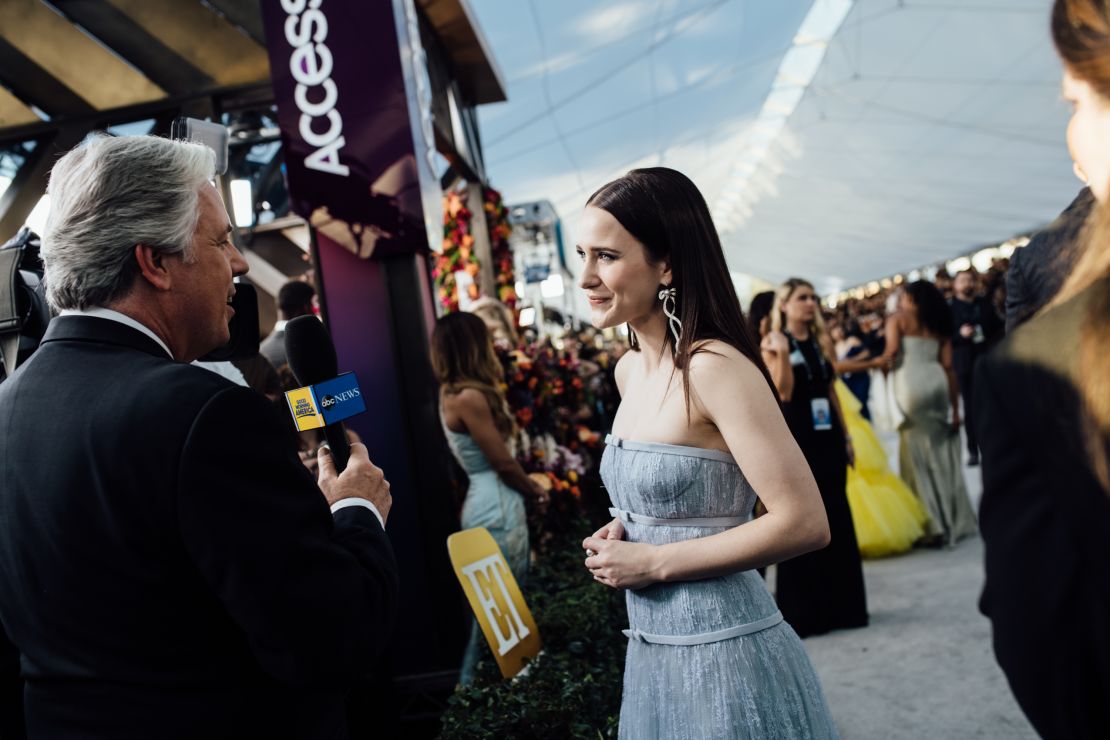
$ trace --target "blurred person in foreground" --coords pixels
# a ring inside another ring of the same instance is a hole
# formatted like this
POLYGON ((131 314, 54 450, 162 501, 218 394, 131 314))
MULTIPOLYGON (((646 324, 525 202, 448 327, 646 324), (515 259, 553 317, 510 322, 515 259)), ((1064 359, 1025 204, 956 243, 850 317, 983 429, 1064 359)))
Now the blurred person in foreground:
POLYGON ((1078 172, 1085 174, 1097 204, 1074 268, 1048 310, 1029 321, 980 363, 977 398, 984 482, 980 521, 985 545, 986 581, 979 608, 991 619, 995 654, 1017 699, 1037 731, 1045 738, 1079 740, 1110 737, 1110 522, 1110 144, 1110 4, 1102 0, 1057 0, 1052 11, 1051 32, 1064 66, 1063 97, 1074 106, 1066 137, 1078 172))
POLYGON ((994 338, 1002 331, 1001 322, 993 307, 985 297, 979 295, 978 275, 971 269, 958 272, 953 282, 953 296, 948 302, 953 316, 954 330, 951 337, 952 351, 952 364, 962 398, 969 466, 979 465, 979 449, 973 421, 973 379, 976 362, 985 352, 994 338))
POLYGON ((885 360, 892 366, 891 381, 895 403, 903 417, 899 425, 899 468, 901 476, 922 502, 929 516, 930 530, 923 544, 935 546, 954 546, 958 540, 976 533, 975 515, 971 505, 961 462, 959 431, 961 423, 958 386, 952 365, 953 314, 939 290, 930 282, 919 280, 905 286, 900 293, 899 310, 887 318, 885 360))
MULTIPOLYGON (((512 446, 517 426, 502 390, 503 370, 485 322, 473 314, 456 311, 439 319, 433 332, 431 351, 432 366, 440 387, 440 411, 449 446, 470 480, 461 514, 461 528, 485 527, 499 546, 515 578, 522 582, 529 567, 530 548, 525 506, 526 497, 539 507, 546 503, 549 494, 533 478, 526 474, 514 456, 512 446)), ((460 683, 472 681, 484 638, 475 621, 460 673, 460 683)))
POLYGON ((1005 279, 1006 292, 1005 313, 1006 333, 1010 332, 1031 318, 1049 303, 1058 292, 1074 266, 1081 242, 1081 233, 1095 202, 1089 187, 1084 187, 1070 205, 1047 227, 1033 236, 1028 245, 1014 250, 1005 279))
POLYGON ((214 153, 202 145, 145 137, 95 137, 55 163, 48 190, 52 200, 42 247, 49 301, 62 314, 52 321, 37 353, 0 387, 0 624, 21 657, 28 738, 140 738, 345 737, 344 691, 366 672, 389 637, 397 598, 396 565, 383 527, 391 502, 387 484, 360 444, 352 447, 350 465, 339 475, 327 451, 320 452, 320 477, 314 481, 297 459, 289 418, 278 417, 265 397, 188 362, 228 342, 234 279, 248 267, 231 240, 229 217, 213 184, 214 153))
POLYGON ((587 293, 593 326, 602 329, 628 323, 633 348, 617 364, 616 377, 622 399, 601 463, 601 474, 613 505, 613 519, 583 542, 586 569, 599 584, 624 590, 630 625, 619 728, 620 739, 667 738, 838 737, 821 686, 800 639, 780 612, 755 569, 827 545, 828 525, 814 478, 785 421, 755 338, 748 331, 708 207, 693 181, 677 171, 658 167, 634 170, 591 194, 579 223, 580 287, 587 293), (751 520, 757 493, 768 512, 751 520))

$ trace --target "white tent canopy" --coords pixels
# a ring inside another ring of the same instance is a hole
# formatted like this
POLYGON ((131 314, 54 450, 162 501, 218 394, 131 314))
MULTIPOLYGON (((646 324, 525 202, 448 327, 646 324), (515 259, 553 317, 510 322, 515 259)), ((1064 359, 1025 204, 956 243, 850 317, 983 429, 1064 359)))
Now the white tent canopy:
POLYGON ((473 0, 476 12, 509 79, 509 103, 484 108, 481 121, 491 179, 510 201, 550 199, 565 219, 571 244, 578 211, 591 191, 633 167, 661 164, 685 171, 699 184, 714 213, 732 270, 773 281, 800 274, 828 293, 960 255, 1041 226, 1063 209, 1079 190, 1063 138, 1069 112, 1059 96, 1060 69, 1048 31, 1049 0, 654 0, 563 1, 473 0))

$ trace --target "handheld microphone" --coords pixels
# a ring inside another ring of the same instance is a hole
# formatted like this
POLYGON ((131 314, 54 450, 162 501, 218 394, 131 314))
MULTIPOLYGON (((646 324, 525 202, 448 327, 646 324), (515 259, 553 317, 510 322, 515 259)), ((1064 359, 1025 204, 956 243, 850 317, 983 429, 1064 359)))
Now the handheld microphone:
MULTIPOLYGON (((310 386, 335 378, 338 374, 337 356, 332 339, 321 321, 311 314, 292 319, 286 324, 284 341, 288 364, 298 383, 303 386, 310 386)), ((342 421, 322 426, 338 473, 346 468, 350 453, 350 447, 342 421)))

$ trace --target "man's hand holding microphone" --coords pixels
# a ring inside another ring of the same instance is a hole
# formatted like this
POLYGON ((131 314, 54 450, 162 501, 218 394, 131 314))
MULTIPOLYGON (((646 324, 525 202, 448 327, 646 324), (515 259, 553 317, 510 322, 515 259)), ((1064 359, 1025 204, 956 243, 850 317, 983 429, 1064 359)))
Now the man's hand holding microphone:
MULTIPOLYGON (((323 431, 328 442, 317 450, 318 484, 330 508, 347 499, 360 499, 368 502, 377 510, 384 528, 392 501, 389 484, 382 470, 370 461, 366 446, 358 442, 351 443, 341 421, 324 425, 323 431)), ((309 386, 331 380, 338 375, 338 362, 334 345, 325 327, 315 316, 302 316, 291 320, 286 326, 285 346, 290 368, 300 385, 309 386)))
POLYGON ((326 499, 329 507, 344 499, 355 498, 364 499, 374 505, 384 521, 387 520, 392 501, 389 482, 385 479, 383 471, 369 460, 366 446, 360 443, 350 444, 350 453, 346 468, 341 472, 337 472, 335 461, 328 445, 322 445, 317 452, 318 474, 318 484, 326 499))

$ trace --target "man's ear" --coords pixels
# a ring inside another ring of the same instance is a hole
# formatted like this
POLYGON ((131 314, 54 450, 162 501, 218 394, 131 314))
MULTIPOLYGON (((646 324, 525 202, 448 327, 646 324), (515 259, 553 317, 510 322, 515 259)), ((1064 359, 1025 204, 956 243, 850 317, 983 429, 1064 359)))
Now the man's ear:
POLYGON ((165 263, 166 258, 163 253, 150 246, 141 243, 135 246, 135 257, 141 276, 157 290, 169 290, 172 286, 172 279, 165 263))

